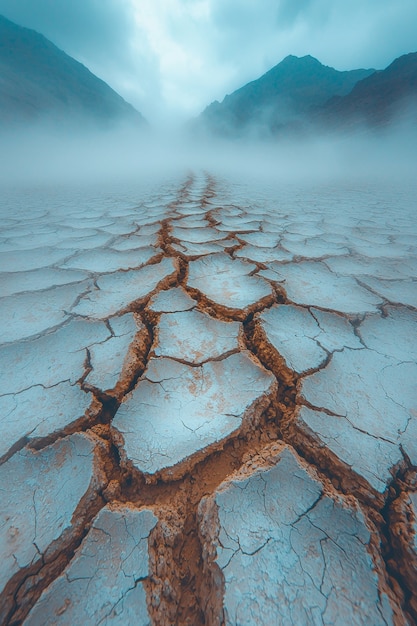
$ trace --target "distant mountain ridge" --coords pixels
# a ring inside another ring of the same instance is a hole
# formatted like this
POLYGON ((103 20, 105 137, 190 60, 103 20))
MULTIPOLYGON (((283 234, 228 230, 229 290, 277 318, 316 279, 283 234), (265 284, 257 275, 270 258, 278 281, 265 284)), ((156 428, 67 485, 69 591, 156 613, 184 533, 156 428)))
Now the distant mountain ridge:
POLYGON ((375 69, 361 69, 341 72, 323 65, 316 59, 309 55, 300 58, 290 55, 258 79, 251 82, 224 98, 222 103, 214 102, 201 114, 200 119, 216 132, 235 132, 252 126, 264 126, 273 132, 285 125, 295 123, 306 115, 310 110, 323 104, 336 95, 342 96, 348 93, 358 81, 374 73, 375 69))
POLYGON ((83 65, 58 48, 42 35, 33 30, 21 27, 0 15, 0 124, 7 125, 45 119, 66 124, 79 120, 86 120, 104 126, 117 121, 126 120, 142 126, 146 122, 141 114, 129 104, 106 83, 93 74, 83 65))
POLYGON ((396 59, 386 70, 362 69, 341 72, 322 64, 316 59, 310 56, 301 57, 289 56, 258 79, 251 82, 225 97, 221 103, 216 101, 207 107, 195 122, 195 128, 204 129, 211 133, 226 136, 236 136, 253 133, 260 135, 273 135, 290 132, 302 133, 326 128, 339 129, 366 124, 376 126, 389 123, 404 102, 412 111, 417 95, 417 52, 396 59))
POLYGON ((378 71, 355 85, 350 93, 343 97, 335 97, 326 103, 319 112, 316 119, 326 123, 341 126, 363 124, 374 126, 386 125, 403 113, 409 115, 409 120, 417 123, 417 53, 409 53, 394 60, 386 69, 378 71))

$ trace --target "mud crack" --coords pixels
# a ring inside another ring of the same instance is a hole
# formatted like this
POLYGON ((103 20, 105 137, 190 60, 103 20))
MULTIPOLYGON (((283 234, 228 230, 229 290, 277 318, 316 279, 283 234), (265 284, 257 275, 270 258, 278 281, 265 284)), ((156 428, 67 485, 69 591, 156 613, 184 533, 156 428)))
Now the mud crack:
MULTIPOLYGON (((405 625, 417 620, 417 604, 414 581, 417 571, 416 525, 417 508, 414 448, 405 434, 414 427, 404 399, 396 397, 391 380, 407 379, 411 365, 392 340, 382 354, 373 345, 400 321, 410 327, 411 308, 389 307, 366 282, 337 274, 340 253, 330 235, 317 243, 324 222, 291 223, 289 214, 232 202, 214 176, 190 174, 174 194, 170 188, 132 216, 138 221, 119 237, 119 225, 103 216, 90 226, 110 229, 113 254, 142 250, 146 262, 130 262, 129 269, 89 274, 64 322, 35 337, 25 337, 15 358, 9 345, 6 357, 18 367, 26 359, 36 372, 39 349, 51 343, 52 367, 40 369, 40 381, 28 386, 22 374, 16 375, 16 391, 6 408, 12 416, 22 402, 26 412, 32 388, 51 390, 62 384, 71 400, 78 393, 90 403, 80 416, 54 428, 34 430, 13 442, 3 459, 4 483, 15 478, 19 502, 30 502, 21 519, 16 516, 17 500, 7 504, 5 523, 11 548, 1 599, 1 622, 10 625, 29 623, 45 610, 45 623, 84 622, 88 613, 96 624, 115 617, 130 625, 133 615, 146 615, 154 626, 219 626, 242 623, 338 623, 338 614, 366 623, 405 625), (66 376, 55 380, 51 369, 66 370, 60 353, 73 363, 66 376), (301 227, 311 230, 312 236, 301 238, 301 227), (372 383, 379 393, 369 400, 372 383), (146 246, 128 242, 134 236, 146 246), (321 289, 327 279, 331 289, 321 289), (70 484, 66 500, 61 495, 70 484)), ((51 391, 45 391, 44 406, 57 400, 51 391)), ((65 254, 63 265, 78 256, 65 254)))

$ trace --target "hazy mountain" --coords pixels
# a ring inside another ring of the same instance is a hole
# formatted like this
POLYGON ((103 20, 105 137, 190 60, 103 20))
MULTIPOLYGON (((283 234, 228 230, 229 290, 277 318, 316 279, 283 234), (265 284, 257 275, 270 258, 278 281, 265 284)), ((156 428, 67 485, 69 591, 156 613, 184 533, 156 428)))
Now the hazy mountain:
POLYGON ((251 82, 224 98, 222 104, 216 101, 206 108, 199 118, 199 123, 204 125, 211 131, 223 134, 234 134, 247 131, 253 128, 257 131, 276 132, 284 126, 297 126, 314 109, 328 101, 331 97, 337 95, 342 96, 348 94, 357 82, 374 73, 374 69, 361 69, 350 71, 339 71, 323 65, 316 59, 310 56, 299 58, 295 56, 288 56, 280 63, 258 79, 251 82))
POLYGON ((349 94, 343 97, 334 97, 329 101, 317 112, 316 121, 339 128, 363 123, 373 126, 386 125, 394 119, 407 117, 417 123, 417 53, 411 53, 399 57, 384 70, 378 71, 357 83, 349 94))
POLYGON ((127 119, 139 125, 144 124, 144 118, 129 104, 103 81, 90 72, 87 68, 59 49, 42 35, 32 30, 20 27, 0 15, 0 124, 9 125, 22 121, 31 122, 38 119, 44 119, 62 124, 70 124, 84 119, 106 126, 112 122, 127 119))

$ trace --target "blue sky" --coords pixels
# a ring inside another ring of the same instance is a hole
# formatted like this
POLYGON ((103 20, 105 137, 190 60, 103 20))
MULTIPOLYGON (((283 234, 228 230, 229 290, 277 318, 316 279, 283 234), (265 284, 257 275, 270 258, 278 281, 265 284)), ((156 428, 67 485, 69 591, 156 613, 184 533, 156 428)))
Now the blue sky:
POLYGON ((197 114, 214 99, 221 100, 226 94, 261 75, 289 54, 301 55, 312 54, 325 64, 341 70, 359 67, 383 68, 401 54, 417 50, 417 0, 273 0, 0 0, 0 13, 22 25, 38 30, 67 52, 85 64, 131 102, 150 120, 184 119, 197 114))

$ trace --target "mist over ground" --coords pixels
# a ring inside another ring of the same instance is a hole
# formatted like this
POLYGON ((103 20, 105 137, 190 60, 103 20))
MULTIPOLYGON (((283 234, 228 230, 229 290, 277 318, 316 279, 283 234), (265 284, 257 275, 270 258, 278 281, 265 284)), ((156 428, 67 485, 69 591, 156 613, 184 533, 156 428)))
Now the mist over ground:
POLYGON ((266 140, 243 139, 227 140, 191 135, 179 130, 161 133, 149 129, 144 132, 127 126, 107 131, 99 131, 86 127, 70 133, 43 125, 2 133, 0 148, 1 169, 0 182, 2 186, 16 185, 95 184, 152 182, 183 173, 189 170, 204 169, 218 176, 229 176, 246 179, 290 182, 362 180, 374 179, 389 180, 414 179, 417 165, 417 128, 399 124, 387 130, 372 134, 365 128, 353 134, 327 135, 315 135, 305 138, 283 138, 279 140, 266 140))

